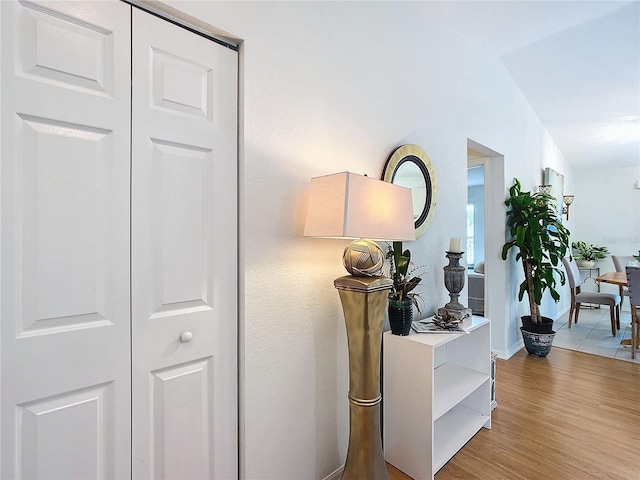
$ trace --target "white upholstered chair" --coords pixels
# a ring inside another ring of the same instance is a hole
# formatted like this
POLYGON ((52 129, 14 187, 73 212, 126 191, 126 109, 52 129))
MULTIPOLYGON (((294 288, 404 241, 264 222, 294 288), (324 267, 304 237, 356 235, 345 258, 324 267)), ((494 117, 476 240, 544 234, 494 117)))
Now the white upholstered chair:
POLYGON ((582 281, 578 267, 574 259, 564 258, 563 263, 566 270, 571 292, 571 304, 568 322, 568 328, 571 328, 572 322, 572 317, 575 315, 574 323, 578 323, 579 312, 581 303, 587 303, 603 305, 608 305, 610 309, 612 335, 616 336, 617 332, 620 328, 620 308, 621 298, 619 295, 600 292, 581 292, 581 287, 582 281))
POLYGON ((631 339, 632 359, 636 359, 636 351, 638 346, 640 335, 640 267, 626 266, 626 272, 628 287, 628 295, 631 306, 631 339))

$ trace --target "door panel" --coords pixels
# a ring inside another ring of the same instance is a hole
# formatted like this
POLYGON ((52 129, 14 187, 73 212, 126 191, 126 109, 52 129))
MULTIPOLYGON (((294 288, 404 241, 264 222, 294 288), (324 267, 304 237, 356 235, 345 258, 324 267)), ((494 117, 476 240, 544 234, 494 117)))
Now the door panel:
POLYGON ((236 205, 237 151, 237 53, 156 18, 134 10, 133 47, 132 230, 133 478, 237 478, 237 209, 236 205))
POLYGON ((93 23, 82 21, 87 11, 82 5, 68 5, 61 18, 52 13, 48 6, 33 4, 21 13, 20 44, 21 75, 76 90, 86 90, 94 93, 113 94, 113 39, 111 31, 93 23))
POLYGON ((41 478, 55 472, 57 478, 71 479, 104 478, 114 478, 114 468, 115 463, 113 446, 115 441, 112 421, 114 417, 114 383, 109 383, 45 398, 18 406, 18 457, 23 478, 41 478), (74 435, 60 442, 60 432, 68 430, 70 425, 74 425, 74 435))
POLYGON ((165 316, 169 312, 175 316, 185 309, 208 309, 212 308, 213 269, 206 253, 212 240, 211 180, 212 155, 210 149, 152 140, 153 148, 151 159, 151 224, 150 246, 155 270, 153 277, 154 285, 154 316, 165 316))
POLYGON ((151 391, 153 422, 154 427, 151 439, 151 450, 154 454, 154 460, 152 477, 157 478, 196 479, 211 478, 212 474, 208 460, 210 456, 209 451, 213 448, 210 415, 213 393, 212 357, 170 366, 151 373, 152 377, 151 391), (182 453, 176 456, 170 452, 178 452, 182 453))
POLYGON ((204 117, 210 120, 213 109, 212 101, 213 87, 213 71, 208 67, 152 47, 151 54, 153 65, 152 81, 153 101, 153 108, 171 110, 198 117, 204 117))
POLYGON ((22 228, 22 269, 20 283, 23 287, 23 297, 20 336, 39 333, 54 328, 60 331, 67 328, 110 323, 112 299, 109 287, 114 282, 113 271, 104 267, 110 264, 113 257, 112 246, 103 240, 113 235, 112 228, 104 223, 112 214, 112 206, 108 196, 113 194, 112 171, 114 165, 111 161, 113 136, 111 131, 19 114, 18 131, 21 139, 15 168, 20 181, 17 221, 22 228), (74 225, 83 225, 72 236, 68 230, 74 225))
POLYGON ((0 167, 1 222, 0 249, 2 270, 0 340, 0 411, 2 427, 1 478, 127 478, 130 474, 130 304, 129 300, 130 80, 130 7, 120 2, 1 2, 1 136, 0 167))

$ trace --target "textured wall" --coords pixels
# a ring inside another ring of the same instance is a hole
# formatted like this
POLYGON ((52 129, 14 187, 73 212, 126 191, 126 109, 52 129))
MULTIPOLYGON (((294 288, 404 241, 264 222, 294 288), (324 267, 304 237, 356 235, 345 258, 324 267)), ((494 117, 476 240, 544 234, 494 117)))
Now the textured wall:
MULTIPOLYGON (((560 161, 552 143, 500 62, 483 54, 463 38, 430 23, 427 15, 420 15, 422 3, 396 2, 203 2, 171 1, 170 5, 243 39, 241 51, 241 213, 242 297, 241 302, 241 363, 242 469, 247 479, 323 479, 344 462, 348 432, 346 337, 338 295, 332 285, 333 279, 343 274, 340 257, 346 241, 302 238, 309 178, 347 170, 379 178, 388 156, 399 144, 418 143, 432 159, 438 183, 437 213, 428 231, 417 242, 407 243, 417 264, 425 264, 429 272, 422 288, 429 311, 443 305, 448 299, 441 277, 450 236, 465 237, 466 173, 467 138, 471 138, 505 156, 505 174, 496 196, 499 209, 504 187, 516 174, 527 185, 539 185, 544 165, 560 161)), ((511 267, 498 260, 499 249, 492 252, 497 282, 494 321, 496 350, 506 352, 518 347, 519 335, 514 315, 520 307, 504 298, 516 292, 511 267)), ((504 242, 504 215, 499 215, 491 237, 494 244, 504 242)))

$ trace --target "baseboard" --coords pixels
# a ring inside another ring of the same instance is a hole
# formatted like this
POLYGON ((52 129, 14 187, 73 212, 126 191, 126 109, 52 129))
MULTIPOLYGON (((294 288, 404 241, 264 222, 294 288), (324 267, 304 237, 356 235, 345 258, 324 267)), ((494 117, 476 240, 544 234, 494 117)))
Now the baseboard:
POLYGON ((522 349, 524 346, 522 339, 515 344, 510 347, 507 351, 498 351, 494 350, 494 352, 498 357, 499 358, 503 360, 507 360, 512 356, 522 349))
POLYGON ((341 476, 342 472, 344 468, 344 465, 343 465, 322 480, 339 480, 341 476))

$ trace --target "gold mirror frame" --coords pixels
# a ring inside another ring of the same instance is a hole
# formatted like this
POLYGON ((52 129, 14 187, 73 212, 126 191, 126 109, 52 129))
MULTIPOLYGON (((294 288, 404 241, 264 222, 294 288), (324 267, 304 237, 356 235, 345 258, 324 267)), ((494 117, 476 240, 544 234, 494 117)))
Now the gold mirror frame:
POLYGON ((418 146, 413 144, 407 144, 396 149, 392 154, 386 163, 383 172, 383 180, 390 183, 394 183, 394 179, 399 167, 407 162, 412 162, 417 166, 424 179, 426 190, 426 194, 425 203, 422 208, 420 213, 415 220, 415 229, 416 239, 420 237, 426 230, 433 218, 435 212, 437 193, 437 184, 434 170, 430 159, 424 150, 418 146))

